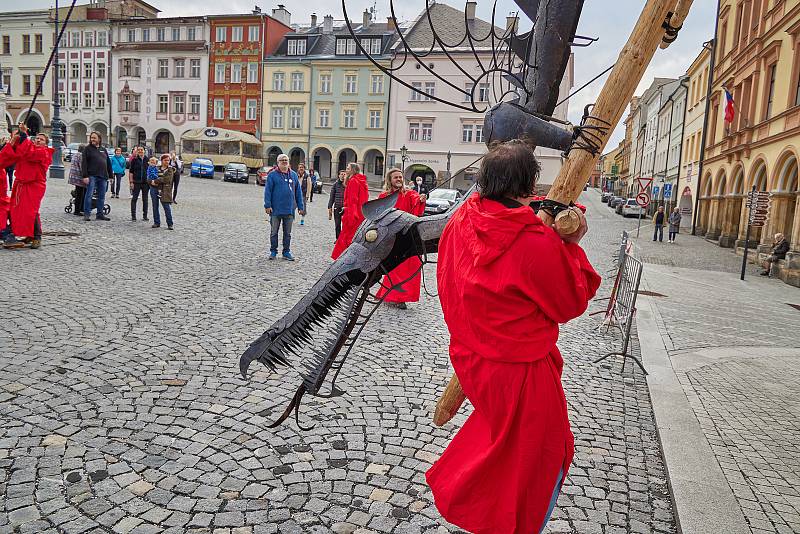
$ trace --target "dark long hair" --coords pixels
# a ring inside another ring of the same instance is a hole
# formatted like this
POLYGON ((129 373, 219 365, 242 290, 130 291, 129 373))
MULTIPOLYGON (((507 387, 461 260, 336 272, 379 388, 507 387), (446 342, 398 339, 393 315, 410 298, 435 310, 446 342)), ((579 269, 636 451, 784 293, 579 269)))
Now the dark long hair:
POLYGON ((533 148, 522 140, 515 139, 502 143, 494 143, 490 145, 489 151, 483 158, 477 180, 481 197, 495 200, 510 199, 535 195, 535 185, 538 180, 540 171, 540 165, 535 156, 533 148))

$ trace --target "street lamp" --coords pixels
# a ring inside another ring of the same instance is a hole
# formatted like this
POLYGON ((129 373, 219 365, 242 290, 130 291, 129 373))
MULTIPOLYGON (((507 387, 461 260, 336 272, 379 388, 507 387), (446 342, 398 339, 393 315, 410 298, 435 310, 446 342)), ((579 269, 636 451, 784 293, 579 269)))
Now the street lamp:
POLYGON ((55 51, 54 56, 53 94, 51 96, 53 103, 54 112, 51 120, 51 132, 52 144, 54 149, 53 156, 53 161, 50 167, 49 174, 50 178, 55 179, 64 179, 65 170, 64 170, 61 147, 63 138, 62 127, 62 122, 60 118, 60 105, 58 95, 59 71, 59 43, 58 39, 59 33, 59 9, 58 0, 55 0, 55 32, 56 40, 54 44, 55 51))
POLYGON ((449 178, 451 167, 451 153, 452 152, 448 151, 447 156, 447 170, 448 176, 449 178))
POLYGON ((404 175, 405 165, 405 161, 409 159, 408 155, 408 151, 407 147, 404 145, 400 148, 402 172, 404 175))

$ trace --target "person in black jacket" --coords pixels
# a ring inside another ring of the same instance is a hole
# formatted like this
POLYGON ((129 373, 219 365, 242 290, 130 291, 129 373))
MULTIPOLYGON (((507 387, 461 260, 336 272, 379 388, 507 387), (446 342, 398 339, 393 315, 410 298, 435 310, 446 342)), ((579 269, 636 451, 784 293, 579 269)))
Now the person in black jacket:
POLYGON ((774 236, 774 244, 771 250, 771 254, 764 260, 763 264, 764 271, 760 273, 763 276, 770 276, 772 265, 776 261, 785 259, 786 255, 790 248, 789 243, 785 238, 785 236, 781 233, 776 233, 774 236))
POLYGON ((113 176, 111 161, 107 152, 101 145, 102 139, 100 133, 93 131, 90 135, 88 144, 84 150, 81 163, 83 180, 87 187, 84 202, 84 220, 89 221, 92 209, 92 198, 96 189, 97 192, 96 213, 96 220, 109 221, 108 217, 103 214, 103 210, 109 178, 113 176))
POLYGON ((149 186, 146 179, 148 163, 145 157, 145 151, 143 147, 136 147, 133 152, 129 165, 129 184, 132 197, 131 200, 131 220, 136 222, 136 205, 140 192, 142 196, 142 219, 148 222, 148 208, 149 186))
POLYGON ((338 175, 338 180, 332 185, 329 197, 328 207, 329 221, 332 217, 335 221, 335 232, 337 241, 341 232, 341 225, 344 203, 344 198, 345 182, 347 175, 346 171, 340 171, 338 175))

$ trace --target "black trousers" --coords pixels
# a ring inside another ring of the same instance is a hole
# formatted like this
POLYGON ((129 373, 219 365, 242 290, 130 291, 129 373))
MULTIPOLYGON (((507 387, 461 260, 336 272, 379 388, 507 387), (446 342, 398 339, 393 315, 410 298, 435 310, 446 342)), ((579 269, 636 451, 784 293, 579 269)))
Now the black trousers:
POLYGON ((660 225, 656 224, 654 230, 654 232, 653 241, 659 240, 657 241, 661 242, 663 241, 663 225, 660 225))
POLYGON ((39 240, 41 239, 42 233, 40 216, 37 212, 34 222, 34 233, 33 238, 39 240))
POLYGON ((173 202, 176 200, 177 196, 180 179, 180 174, 176 173, 173 177, 173 192, 172 199, 173 197, 173 202))
POLYGON ((149 185, 145 183, 138 183, 134 182, 131 201, 131 217, 135 219, 136 206, 140 191, 142 195, 142 213, 143 218, 147 218, 148 208, 149 185))
POLYGON ((74 215, 82 215, 86 190, 86 187, 80 186, 75 186, 75 204, 74 215))
POLYGON ((309 202, 313 202, 314 191, 314 187, 312 184, 311 190, 309 194, 309 202))
POLYGON ((342 216, 343 210, 334 208, 333 214, 335 223, 335 233, 337 240, 341 232, 342 216))

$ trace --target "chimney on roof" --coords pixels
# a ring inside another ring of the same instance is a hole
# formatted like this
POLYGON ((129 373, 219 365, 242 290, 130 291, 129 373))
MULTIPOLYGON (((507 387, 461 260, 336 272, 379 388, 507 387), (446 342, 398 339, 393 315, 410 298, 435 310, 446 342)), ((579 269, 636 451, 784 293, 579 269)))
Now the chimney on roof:
POLYGON ((311 16, 311 29, 316 28, 317 24, 317 17, 316 13, 312 13, 311 16))
POLYGON ((390 30, 396 30, 397 28, 396 22, 394 18, 390 16, 388 17, 387 18, 387 28, 390 30))
POLYGON ((473 0, 467 0, 465 10, 467 20, 471 21, 475 20, 476 8, 477 2, 473 0))
POLYGON ((365 9, 362 16, 362 28, 366 28, 370 25, 371 21, 371 12, 367 9, 365 9))
POLYGON ((252 13, 255 15, 261 14, 261 9, 259 6, 255 6, 253 9, 252 13))
POLYGON ((331 34, 333 31, 333 19, 332 15, 326 15, 323 20, 323 33, 326 34, 331 34))
POLYGON ((517 16, 513 14, 509 14, 506 18, 506 30, 515 32, 518 28, 519 20, 517 16))
POLYGON ((283 4, 278 4, 277 8, 272 8, 272 17, 279 21, 287 26, 291 26, 291 13, 287 10, 283 4))

